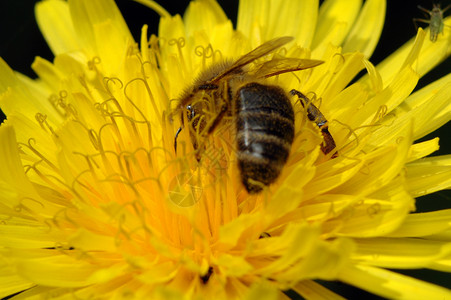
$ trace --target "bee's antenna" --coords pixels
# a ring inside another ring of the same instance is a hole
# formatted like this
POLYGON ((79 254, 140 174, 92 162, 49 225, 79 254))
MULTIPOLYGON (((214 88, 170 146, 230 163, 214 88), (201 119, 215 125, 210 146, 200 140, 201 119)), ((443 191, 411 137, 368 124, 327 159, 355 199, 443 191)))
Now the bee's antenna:
POLYGON ((182 129, 182 125, 177 131, 175 135, 174 142, 174 147, 176 153, 177 150, 177 138, 182 129))

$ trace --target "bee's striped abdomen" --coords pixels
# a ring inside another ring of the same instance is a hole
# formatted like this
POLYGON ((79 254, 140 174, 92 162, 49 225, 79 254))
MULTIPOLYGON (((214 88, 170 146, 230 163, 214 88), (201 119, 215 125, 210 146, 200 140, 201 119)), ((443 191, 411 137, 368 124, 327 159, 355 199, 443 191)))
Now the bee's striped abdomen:
POLYGON ((249 193, 258 193, 266 186, 274 182, 278 177, 288 158, 294 137, 294 113, 292 105, 284 90, 276 86, 264 85, 257 83, 250 83, 238 89, 235 109, 237 137, 238 159, 238 165, 240 170, 242 182, 249 193))

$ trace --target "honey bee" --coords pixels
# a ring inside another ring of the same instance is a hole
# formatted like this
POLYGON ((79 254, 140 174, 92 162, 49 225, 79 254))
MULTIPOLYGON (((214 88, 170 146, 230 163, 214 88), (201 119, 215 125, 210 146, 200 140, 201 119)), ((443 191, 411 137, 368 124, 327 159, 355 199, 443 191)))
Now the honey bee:
MULTIPOLYGON (((289 58, 275 58, 259 63, 256 60, 272 52, 291 41, 293 37, 281 37, 266 42, 233 62, 223 62, 212 66, 200 74, 195 82, 184 92, 180 98, 177 109, 181 111, 182 125, 185 112, 187 118, 191 141, 197 153, 196 158, 200 160, 206 137, 213 132, 226 116, 232 118, 235 128, 238 166, 242 182, 248 193, 253 194, 261 192, 263 188, 275 182, 288 158, 294 138, 294 110, 288 93, 279 86, 268 84, 266 79, 275 75, 316 67, 324 62, 318 60, 289 58), (254 72, 249 70, 249 63, 255 63, 254 72)), ((315 106, 300 92, 294 90, 290 93, 297 96, 306 110, 308 118, 317 124, 324 137, 324 144, 321 148, 324 153, 328 153, 336 147, 334 141, 327 129, 327 120, 315 106)), ((175 149, 177 144, 177 137, 183 127, 180 127, 175 137, 174 143, 175 149)))

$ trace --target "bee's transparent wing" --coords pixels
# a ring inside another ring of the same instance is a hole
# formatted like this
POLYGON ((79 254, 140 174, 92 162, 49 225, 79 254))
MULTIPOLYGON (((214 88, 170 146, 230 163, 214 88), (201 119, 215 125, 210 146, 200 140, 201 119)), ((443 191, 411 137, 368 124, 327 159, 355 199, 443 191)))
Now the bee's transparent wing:
POLYGON ((260 78, 266 78, 278 75, 284 73, 302 70, 315 67, 325 62, 324 61, 318 60, 308 59, 286 58, 273 58, 273 59, 262 64, 257 70, 254 75, 255 77, 260 78))
POLYGON ((213 83, 217 82, 228 75, 236 73, 244 66, 252 62, 257 59, 266 55, 270 53, 284 45, 293 40, 293 37, 282 37, 273 39, 264 43, 248 53, 244 55, 236 61, 228 68, 209 81, 209 83, 213 83))

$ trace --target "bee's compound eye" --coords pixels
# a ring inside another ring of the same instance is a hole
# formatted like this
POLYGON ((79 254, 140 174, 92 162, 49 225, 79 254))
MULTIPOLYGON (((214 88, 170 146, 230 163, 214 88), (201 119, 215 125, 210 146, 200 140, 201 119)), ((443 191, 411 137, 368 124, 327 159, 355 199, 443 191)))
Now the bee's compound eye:
POLYGON ((195 117, 195 112, 194 108, 190 105, 187 105, 186 107, 188 114, 188 118, 191 119, 195 117))

